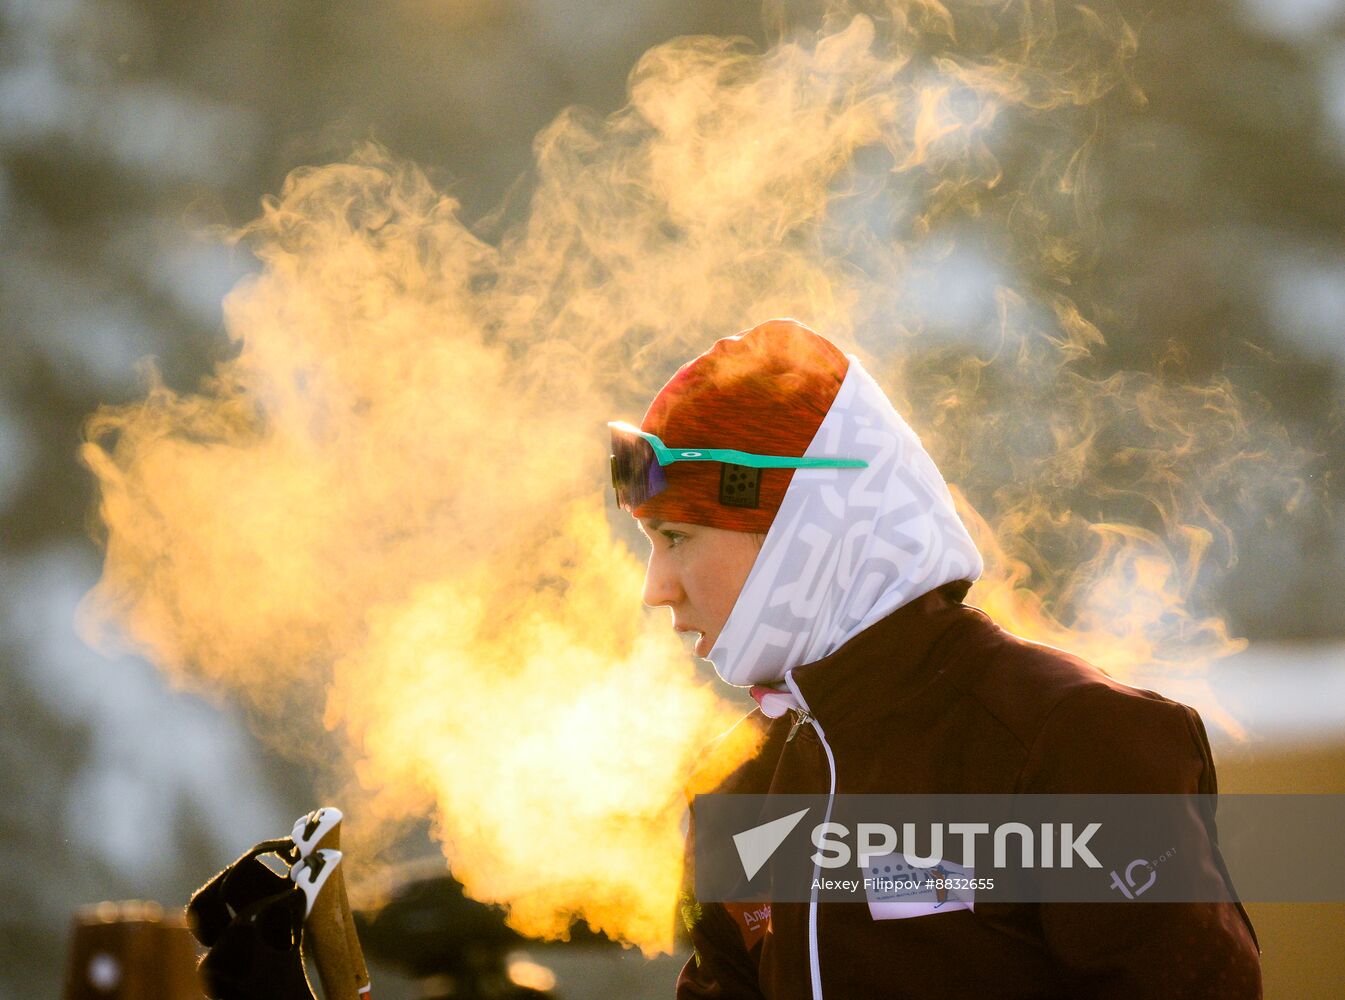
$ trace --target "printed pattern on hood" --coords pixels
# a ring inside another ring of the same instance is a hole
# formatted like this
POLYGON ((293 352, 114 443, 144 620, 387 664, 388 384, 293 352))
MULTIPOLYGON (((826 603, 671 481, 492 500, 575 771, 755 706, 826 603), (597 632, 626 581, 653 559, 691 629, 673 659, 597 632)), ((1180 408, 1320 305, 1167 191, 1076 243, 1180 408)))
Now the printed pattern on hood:
POLYGON ((984 568, 981 557, 958 516, 945 481, 918 439, 856 357, 850 355, 848 373, 805 455, 864 459, 869 467, 858 470, 797 470, 730 616, 708 657, 723 680, 737 686, 778 683, 790 669, 829 655, 854 636, 912 600, 949 582, 975 580, 984 568))

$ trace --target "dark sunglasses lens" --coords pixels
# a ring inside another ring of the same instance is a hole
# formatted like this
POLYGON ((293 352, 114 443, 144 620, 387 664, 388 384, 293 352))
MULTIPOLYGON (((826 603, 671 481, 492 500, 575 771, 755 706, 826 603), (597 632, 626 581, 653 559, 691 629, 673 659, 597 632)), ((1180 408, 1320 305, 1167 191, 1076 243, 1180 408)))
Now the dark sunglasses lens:
POLYGON ((631 512, 667 488, 666 473, 655 457, 652 447, 643 438, 613 431, 611 460, 613 481, 619 507, 631 512))

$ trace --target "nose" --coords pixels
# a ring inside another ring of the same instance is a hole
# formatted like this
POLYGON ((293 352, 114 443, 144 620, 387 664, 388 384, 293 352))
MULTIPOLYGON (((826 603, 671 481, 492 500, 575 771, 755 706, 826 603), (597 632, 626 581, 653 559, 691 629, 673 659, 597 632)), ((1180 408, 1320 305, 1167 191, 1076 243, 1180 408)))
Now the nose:
POLYGON ((643 603, 648 607, 673 607, 682 599, 683 593, 673 560, 656 548, 650 555, 647 565, 642 596, 643 603))

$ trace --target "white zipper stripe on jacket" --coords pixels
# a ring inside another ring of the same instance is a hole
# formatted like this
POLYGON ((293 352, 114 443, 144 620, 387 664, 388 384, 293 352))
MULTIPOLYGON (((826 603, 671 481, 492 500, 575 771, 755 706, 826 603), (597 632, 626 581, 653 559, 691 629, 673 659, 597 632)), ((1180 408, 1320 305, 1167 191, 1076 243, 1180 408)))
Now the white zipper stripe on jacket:
MULTIPOLYGON (((813 887, 810 892, 809 913, 809 953, 812 996, 813 1000, 823 1000, 818 949, 818 893, 817 886, 821 871, 820 864, 815 863, 813 882, 813 887)), ((812 726, 816 731, 829 763, 830 781, 824 823, 830 823, 837 780, 834 757, 821 726, 794 680, 791 669, 784 674, 785 683, 798 701, 812 726)))

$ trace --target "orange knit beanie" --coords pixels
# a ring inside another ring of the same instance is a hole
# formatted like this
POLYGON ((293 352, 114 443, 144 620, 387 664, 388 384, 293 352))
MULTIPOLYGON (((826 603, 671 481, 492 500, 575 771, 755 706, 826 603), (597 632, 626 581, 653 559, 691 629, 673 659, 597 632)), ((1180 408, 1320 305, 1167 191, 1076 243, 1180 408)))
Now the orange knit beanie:
MULTIPOLYGON (((849 366, 840 349, 795 320, 776 319, 715 343, 711 349, 680 368, 657 395, 640 424, 642 429, 658 436, 670 448, 734 449, 758 454, 803 457, 834 400, 849 366)), ((636 517, 688 523, 765 534, 782 502, 795 470, 787 469, 751 469, 715 462, 678 462, 666 468, 667 488, 634 511, 636 517)))

